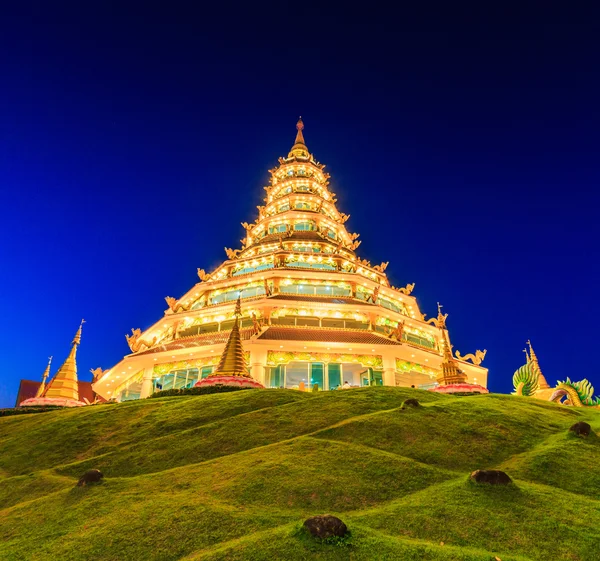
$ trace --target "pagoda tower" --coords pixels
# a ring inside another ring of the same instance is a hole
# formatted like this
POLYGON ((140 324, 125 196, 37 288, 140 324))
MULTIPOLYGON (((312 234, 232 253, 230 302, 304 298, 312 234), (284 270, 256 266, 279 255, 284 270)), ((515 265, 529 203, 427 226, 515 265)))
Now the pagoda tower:
POLYGON ((81 343, 81 333, 84 320, 82 320, 73 340, 70 353, 51 381, 46 386, 46 381, 50 372, 51 357, 44 373, 41 385, 38 389, 35 397, 26 400, 20 403, 20 406, 42 406, 46 405, 67 407, 82 406, 87 404, 79 400, 79 388, 77 374, 76 353, 78 345, 81 343))
POLYGON ((391 285, 385 273, 388 262, 375 265, 357 255, 359 236, 345 227, 350 216, 338 210, 336 195, 330 188, 330 176, 309 150, 304 137, 304 122, 299 118, 294 142, 286 157, 279 157, 277 166, 271 169, 264 199, 253 222, 243 222, 244 235, 238 248, 225 248, 226 260, 210 272, 198 268, 199 282, 178 298, 167 296, 165 315, 147 329, 134 329, 126 337, 131 353, 107 370, 93 384, 94 391, 106 399, 128 400, 147 397, 155 391, 192 386, 216 376, 246 370, 253 380, 265 387, 320 390, 377 385, 435 387, 455 366, 465 381, 487 386, 487 370, 480 365, 482 354, 447 359, 451 349, 445 324, 438 318, 426 319, 412 293, 415 283, 398 288, 391 285), (239 360, 239 353, 244 352, 244 369, 239 360))

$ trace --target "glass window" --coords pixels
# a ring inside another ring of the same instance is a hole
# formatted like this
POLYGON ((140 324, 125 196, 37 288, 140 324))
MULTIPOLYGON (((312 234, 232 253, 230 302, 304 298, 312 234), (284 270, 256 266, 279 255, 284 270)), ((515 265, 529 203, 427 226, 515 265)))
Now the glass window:
POLYGON ((315 230, 315 224, 312 222, 301 222, 294 225, 294 230, 297 231, 311 231, 315 230))
POLYGON ((299 210, 309 210, 311 209, 311 205, 309 203, 303 202, 298 202, 296 203, 295 204, 295 208, 299 210))
POLYGON ((286 232, 287 228, 286 224, 277 224, 279 225, 275 225, 269 226, 268 231, 269 234, 286 232))
POLYGON ((330 390, 334 390, 338 388, 341 384, 341 365, 339 364, 329 363, 327 369, 328 367, 328 387, 330 390))
POLYGON ((311 363, 310 368, 311 373, 310 380, 309 391, 312 390, 315 384, 317 385, 319 390, 324 390, 324 365, 321 363, 311 363))
POLYGON ((368 382, 368 371, 362 365, 353 363, 345 363, 341 365, 342 369, 342 379, 344 386, 346 382, 351 386, 358 387, 362 385, 361 381, 365 376, 368 382))
POLYGON ((290 206, 289 203, 286 203, 278 208, 278 212, 282 212, 290 210, 290 206))
POLYGON ((193 387, 198 380, 199 374, 199 370, 197 369, 198 368, 188 369, 187 374, 186 387, 189 387, 187 388, 193 387))
POLYGON ((284 384, 284 370, 285 366, 281 365, 270 369, 269 378, 269 387, 274 388, 283 388, 284 384))
POLYGON ((285 366, 285 388, 299 389, 300 383, 304 383, 305 389, 308 382, 309 370, 310 363, 303 362, 291 362, 285 366))
POLYGON ((201 376, 201 379, 203 379, 209 376, 213 371, 214 367, 210 366, 206 367, 203 367, 200 372, 201 376))

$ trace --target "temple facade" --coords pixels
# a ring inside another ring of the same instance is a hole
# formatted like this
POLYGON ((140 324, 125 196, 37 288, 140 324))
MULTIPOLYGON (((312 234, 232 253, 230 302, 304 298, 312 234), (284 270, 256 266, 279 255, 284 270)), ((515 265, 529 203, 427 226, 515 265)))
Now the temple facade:
POLYGON ((487 369, 480 365, 486 351, 464 356, 453 354, 445 317, 439 306, 437 318, 426 319, 412 294, 414 283, 398 289, 390 284, 385 273, 387 263, 375 265, 357 255, 360 236, 345 229, 349 216, 337 210, 335 194, 329 190, 329 175, 305 146, 302 120, 298 121, 294 146, 272 171, 264 202, 254 223, 242 223, 245 233, 239 249, 225 248, 227 259, 211 273, 198 268, 199 282, 180 298, 166 297, 167 307, 163 317, 146 330, 136 329, 126 336, 131 352, 110 369, 94 371, 94 391, 105 399, 128 400, 148 397, 155 391, 193 386, 213 373, 234 328, 243 346, 247 369, 252 378, 266 387, 321 391, 370 385, 409 386, 428 389, 451 380, 487 386, 487 369))

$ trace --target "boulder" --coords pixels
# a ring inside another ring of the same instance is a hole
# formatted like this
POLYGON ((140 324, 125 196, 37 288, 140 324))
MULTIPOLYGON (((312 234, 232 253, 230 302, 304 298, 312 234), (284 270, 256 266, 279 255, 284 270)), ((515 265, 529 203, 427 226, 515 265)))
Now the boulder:
POLYGON ((322 539, 326 539, 332 537, 342 537, 346 535, 347 531, 347 527, 343 521, 336 517, 331 515, 317 515, 305 520, 304 525, 313 537, 322 539))
POLYGON ((505 472, 498 470, 476 470, 470 474, 470 479, 478 483, 485 483, 493 485, 507 485, 513 482, 511 479, 505 472))
POLYGON ((401 407, 402 411, 403 410, 409 407, 420 407, 420 404, 418 400, 414 398, 409 398, 404 401, 401 407))
POLYGON ((569 431, 574 433, 575 435, 585 437, 589 436, 591 433, 591 426, 586 422, 578 422, 570 427, 569 431))
POLYGON ((91 483, 99 483, 104 476, 102 472, 96 469, 90 469, 85 472, 80 478, 76 486, 84 486, 91 483))

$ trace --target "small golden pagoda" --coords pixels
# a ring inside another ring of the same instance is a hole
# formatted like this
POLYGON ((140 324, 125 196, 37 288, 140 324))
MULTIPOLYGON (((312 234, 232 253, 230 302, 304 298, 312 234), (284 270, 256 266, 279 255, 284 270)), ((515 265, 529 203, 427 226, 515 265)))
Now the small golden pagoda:
MULTIPOLYGON (((253 380, 269 388, 306 389, 324 391, 365 386, 412 386, 426 390, 439 384, 450 387, 456 379, 486 387, 488 370, 481 365, 486 351, 453 356, 444 316, 426 318, 413 294, 414 283, 393 287, 385 272, 389 262, 374 264, 357 254, 360 245, 359 234, 346 229, 350 216, 340 211, 324 164, 319 163, 306 145, 304 121, 298 119, 293 146, 270 172, 270 180, 254 221, 241 223, 244 233, 238 248, 225 248, 226 259, 212 271, 197 270, 199 281, 178 298, 167 296, 165 313, 150 327, 134 329, 126 337, 130 352, 112 367, 102 371, 92 386, 104 399, 128 400, 149 397, 154 391, 191 387, 226 374, 232 378, 253 380), (242 343, 244 361, 240 361, 242 343)), ((403 258, 400 244, 397 257, 403 258)))
POLYGON ((35 397, 27 399, 20 403, 20 406, 42 406, 47 405, 68 407, 83 406, 87 404, 80 400, 78 379, 77 374, 76 353, 78 345, 81 343, 81 336, 84 320, 82 320, 73 340, 70 353, 51 381, 46 386, 46 381, 50 372, 51 357, 44 373, 42 381, 36 393, 35 397))
POLYGON ((443 393, 488 393, 488 390, 482 386, 474 383, 468 383, 466 374, 459 368, 457 361, 452 355, 452 349, 446 324, 447 314, 442 314, 441 309, 442 307, 438 301, 438 311, 437 324, 442 331, 442 350, 444 359, 440 366, 440 372, 437 378, 438 386, 430 389, 432 391, 437 391, 443 393))
POLYGON ((201 387, 211 385, 223 385, 227 386, 263 388, 264 386, 252 378, 248 370, 245 359, 242 342, 240 337, 239 326, 239 319, 242 315, 240 297, 236 303, 234 324, 218 364, 214 372, 205 378, 198 381, 194 386, 201 387))
POLYGON ((46 387, 46 382, 49 376, 52 359, 54 357, 50 356, 49 359, 47 366, 43 374, 42 381, 37 391, 35 396, 36 398, 40 397, 44 394, 46 387))

